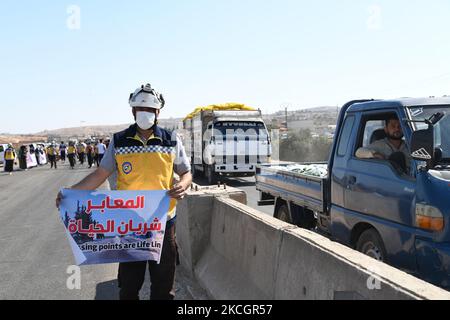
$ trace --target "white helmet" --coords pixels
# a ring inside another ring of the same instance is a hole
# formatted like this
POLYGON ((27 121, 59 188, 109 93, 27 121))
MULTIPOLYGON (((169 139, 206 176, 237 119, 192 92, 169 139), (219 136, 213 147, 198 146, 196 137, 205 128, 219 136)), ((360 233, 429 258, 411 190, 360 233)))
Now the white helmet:
POLYGON ((143 85, 139 88, 135 90, 135 92, 130 94, 129 103, 131 107, 145 107, 157 109, 161 109, 165 106, 165 101, 162 95, 157 92, 153 89, 152 89, 150 84, 146 84, 145 86, 143 85))

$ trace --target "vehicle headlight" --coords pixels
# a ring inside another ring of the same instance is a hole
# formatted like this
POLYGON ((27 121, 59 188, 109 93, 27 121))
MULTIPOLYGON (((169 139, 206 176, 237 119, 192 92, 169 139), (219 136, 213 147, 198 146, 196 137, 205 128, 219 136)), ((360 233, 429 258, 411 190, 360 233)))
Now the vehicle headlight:
POLYGON ((444 228, 444 218, 440 210, 436 207, 421 203, 417 203, 416 206, 416 223, 417 227, 428 230, 435 231, 442 231, 444 228))

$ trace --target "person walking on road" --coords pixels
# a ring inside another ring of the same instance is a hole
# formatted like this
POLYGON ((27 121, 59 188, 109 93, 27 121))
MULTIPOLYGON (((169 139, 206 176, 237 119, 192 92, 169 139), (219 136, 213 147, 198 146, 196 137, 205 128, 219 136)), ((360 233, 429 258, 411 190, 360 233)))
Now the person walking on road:
POLYGON ((77 147, 78 151, 78 156, 80 164, 83 165, 85 160, 85 156, 86 146, 83 142, 79 142, 79 143, 77 147))
POLYGON ((66 159, 66 151, 67 147, 65 143, 63 142, 65 141, 61 141, 61 143, 59 147, 60 152, 60 156, 62 163, 65 163, 66 159))
POLYGON ((92 168, 93 163, 94 159, 94 146, 90 143, 92 142, 88 142, 87 144, 86 151, 88 163, 88 167, 91 168, 92 168))
POLYGON ((38 145, 37 149, 40 160, 40 164, 41 166, 45 165, 48 161, 44 148, 44 145, 38 145))
MULTIPOLYGON (((176 213, 176 201, 183 198, 188 188, 192 182, 191 167, 179 137, 173 137, 171 132, 157 126, 157 119, 165 103, 163 96, 158 93, 148 84, 139 88, 130 95, 129 102, 136 123, 125 130, 114 134, 109 147, 98 169, 77 184, 70 188, 78 190, 96 190, 110 175, 115 174, 117 190, 168 190, 168 194, 171 198, 170 205, 164 237, 160 265, 153 261, 147 261, 124 263, 119 263, 118 278, 120 300, 139 300, 139 292, 144 282, 146 269, 148 265, 151 281, 151 300, 170 300, 175 298, 174 286, 176 265, 179 264, 175 233, 176 213), (175 183, 174 178, 174 172, 180 176, 179 182, 175 183)), ((58 208, 63 196, 59 192, 55 201, 58 208)))
POLYGON ((30 144, 29 147, 30 152, 31 156, 35 155, 34 156, 36 160, 36 162, 38 166, 40 165, 40 161, 39 156, 37 149, 37 144, 36 147, 32 144, 30 144))
POLYGON ((19 155, 18 153, 19 159, 19 165, 20 169, 27 171, 28 170, 27 161, 27 157, 28 151, 26 146, 24 145, 22 145, 19 150, 19 155))
POLYGON ((94 163, 95 163, 97 167, 99 167, 98 156, 98 152, 97 145, 99 144, 94 142, 93 145, 93 155, 94 163))
POLYGON ((42 165, 42 163, 40 155, 40 146, 38 145, 36 145, 35 149, 34 147, 34 152, 36 159, 37 165, 40 166, 42 165))
POLYGON ((74 169, 76 161, 76 157, 77 151, 74 143, 73 142, 69 142, 69 145, 67 150, 68 154, 68 157, 71 169, 74 169))
POLYGON ((5 172, 8 172, 11 176, 14 169, 14 163, 16 159, 16 153, 12 145, 10 143, 4 153, 5 165, 5 172))
POLYGON ((54 166, 55 169, 57 169, 57 157, 58 151, 55 143, 53 143, 47 148, 47 152, 49 160, 51 164, 51 170, 54 166))
POLYGON ((106 145, 104 144, 102 139, 100 139, 99 142, 96 147, 97 149, 97 167, 99 167, 102 160, 106 151, 106 145))

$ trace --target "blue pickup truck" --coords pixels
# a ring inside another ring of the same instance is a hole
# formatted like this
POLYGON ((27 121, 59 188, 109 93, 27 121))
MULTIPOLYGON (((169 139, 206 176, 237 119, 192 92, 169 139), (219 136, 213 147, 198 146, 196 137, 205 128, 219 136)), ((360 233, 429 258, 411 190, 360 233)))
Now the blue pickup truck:
POLYGON ((260 205, 274 204, 274 216, 287 222, 322 233, 337 241, 446 289, 450 289, 450 115, 450 97, 435 98, 431 97, 422 99, 376 100, 365 100, 351 101, 342 107, 337 123, 336 131, 325 175, 317 177, 302 173, 281 170, 283 165, 264 164, 257 166, 256 187, 260 192, 260 205), (410 153, 410 168, 405 173, 395 162, 374 158, 360 158, 356 156, 357 150, 368 146, 375 141, 385 138, 384 123, 393 116, 398 117, 404 136, 404 141, 410 153))

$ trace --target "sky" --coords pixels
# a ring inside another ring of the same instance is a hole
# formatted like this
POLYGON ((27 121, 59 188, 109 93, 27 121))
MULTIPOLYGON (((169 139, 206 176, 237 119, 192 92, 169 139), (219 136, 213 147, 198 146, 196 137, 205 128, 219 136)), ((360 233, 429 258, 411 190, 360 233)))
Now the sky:
POLYGON ((356 98, 386 98, 436 96, 450 94, 450 18, 450 0, 318 0, 314 1, 292 0, 154 0, 138 1, 74 0, 70 1, 38 0, 1 0, 0 5, 0 133, 35 133, 43 130, 90 125, 109 125, 133 122, 128 100, 129 94, 142 84, 149 83, 165 96, 166 105, 161 114, 161 118, 184 117, 196 107, 215 103, 240 102, 260 109, 267 114, 286 108, 292 110, 320 106, 338 106, 356 98))

